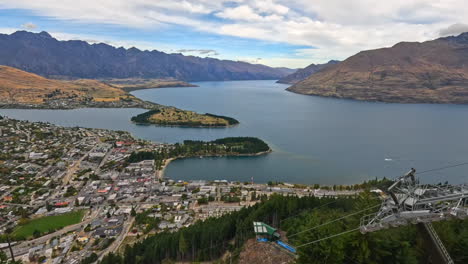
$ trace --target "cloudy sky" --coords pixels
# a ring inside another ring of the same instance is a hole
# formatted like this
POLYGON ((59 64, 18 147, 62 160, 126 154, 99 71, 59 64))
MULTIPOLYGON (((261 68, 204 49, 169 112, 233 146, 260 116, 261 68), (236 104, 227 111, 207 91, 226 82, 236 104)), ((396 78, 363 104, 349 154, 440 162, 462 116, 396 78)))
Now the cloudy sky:
POLYGON ((37 32, 47 31, 60 40, 81 39, 90 42, 104 42, 115 46, 134 47, 142 49, 157 49, 165 52, 246 61, 274 66, 284 66, 294 68, 306 66, 311 63, 322 63, 332 59, 344 59, 361 50, 390 46, 400 41, 423 41, 447 35, 455 35, 468 30, 468 6, 464 0, 402 0, 382 1, 358 0, 145 0, 0 0, 0 33, 11 33, 20 29, 37 32))

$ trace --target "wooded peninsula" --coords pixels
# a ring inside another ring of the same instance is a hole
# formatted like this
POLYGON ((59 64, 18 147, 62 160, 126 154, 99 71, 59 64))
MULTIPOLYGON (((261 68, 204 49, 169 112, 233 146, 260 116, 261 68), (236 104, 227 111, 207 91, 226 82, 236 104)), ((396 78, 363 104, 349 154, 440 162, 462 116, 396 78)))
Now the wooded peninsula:
POLYGON ((252 156, 265 154, 271 152, 271 149, 267 143, 260 139, 252 137, 228 137, 211 141, 200 141, 186 140, 181 144, 177 142, 171 150, 149 151, 144 151, 134 152, 128 157, 127 162, 130 163, 138 162, 145 160, 154 159, 156 168, 161 171, 167 159, 171 159, 195 157, 222 156, 252 156))

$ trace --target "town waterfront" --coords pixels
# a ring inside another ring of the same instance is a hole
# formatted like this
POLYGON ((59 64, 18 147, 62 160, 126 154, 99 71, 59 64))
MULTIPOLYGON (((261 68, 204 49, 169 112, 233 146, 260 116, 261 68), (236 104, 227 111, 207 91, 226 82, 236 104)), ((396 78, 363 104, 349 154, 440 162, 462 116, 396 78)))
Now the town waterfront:
MULTIPOLYGON (((174 179, 220 179, 248 181, 253 177, 255 182, 280 181, 297 183, 350 184, 377 177, 395 177, 415 166, 418 171, 468 161, 468 105, 391 104, 362 102, 300 95, 284 91, 287 85, 277 84, 273 81, 233 81, 229 82, 204 82, 196 83, 199 87, 138 90, 131 93, 142 99, 193 111, 230 116, 240 121, 240 125, 229 128, 196 128, 162 127, 150 125, 136 125, 130 122, 131 117, 146 110, 140 109, 106 109, 42 110, 0 109, 0 114, 14 118, 35 121, 45 121, 66 126, 79 126, 130 131, 134 136, 160 142, 180 142, 186 139, 210 140, 230 136, 254 136, 264 140, 275 150, 271 154, 255 157, 235 157, 179 159, 170 163, 165 171, 165 175, 174 179)), ((468 178, 463 167, 421 175, 422 182, 443 182, 447 180, 453 183, 466 182, 468 178)))

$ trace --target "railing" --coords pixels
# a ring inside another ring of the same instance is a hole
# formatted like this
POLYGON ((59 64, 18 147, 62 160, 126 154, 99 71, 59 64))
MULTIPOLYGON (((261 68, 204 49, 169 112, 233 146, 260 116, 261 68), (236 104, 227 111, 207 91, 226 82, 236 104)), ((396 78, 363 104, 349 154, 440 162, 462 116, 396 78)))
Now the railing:
POLYGON ((427 229, 430 236, 433 242, 437 247, 444 259, 447 264, 454 264, 454 262, 450 256, 444 245, 440 239, 438 235, 434 229, 431 223, 424 223, 425 228, 427 229))

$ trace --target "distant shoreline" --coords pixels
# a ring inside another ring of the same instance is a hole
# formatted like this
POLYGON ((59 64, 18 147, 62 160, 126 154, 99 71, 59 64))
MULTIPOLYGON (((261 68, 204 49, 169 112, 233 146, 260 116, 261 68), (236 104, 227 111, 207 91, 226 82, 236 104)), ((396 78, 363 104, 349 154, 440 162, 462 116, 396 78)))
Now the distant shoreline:
POLYGON ((100 109, 128 109, 132 108, 145 109, 152 109, 145 106, 108 106, 89 106, 67 107, 52 107, 44 105, 35 105, 13 104, 0 104, 0 109, 8 109, 29 110, 66 110, 87 109, 93 109, 91 108, 100 109))
POLYGON ((238 125, 239 124, 220 126, 212 126, 194 125, 196 126, 188 125, 175 125, 152 123, 147 123, 131 121, 133 123, 137 125, 147 126, 156 125, 154 126, 171 127, 190 128, 207 128, 220 129, 233 127, 238 125))
POLYGON ((358 102, 371 103, 396 104, 415 105, 421 104, 422 105, 464 105, 464 106, 468 105, 468 100, 462 101, 446 101, 438 99, 413 98, 406 96, 395 97, 390 99, 382 98, 364 98, 359 96, 343 95, 329 95, 321 93, 309 93, 294 89, 295 84, 290 84, 292 85, 285 89, 288 93, 289 92, 300 95, 319 97, 332 99, 354 101, 358 102))
POLYGON ((160 86, 150 87, 152 86, 133 87, 125 87, 119 88, 129 93, 134 91, 141 90, 153 89, 168 88, 184 88, 195 87, 199 87, 198 85, 190 84, 191 83, 180 82, 182 83, 164 85, 160 86))

